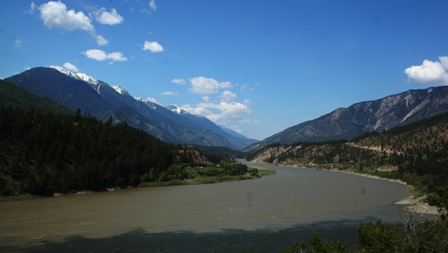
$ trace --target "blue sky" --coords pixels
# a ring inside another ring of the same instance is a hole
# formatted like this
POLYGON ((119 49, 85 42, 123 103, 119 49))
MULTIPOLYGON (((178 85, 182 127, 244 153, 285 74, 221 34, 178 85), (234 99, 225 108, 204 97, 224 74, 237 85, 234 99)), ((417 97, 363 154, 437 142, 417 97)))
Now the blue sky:
POLYGON ((176 104, 192 113, 204 115, 216 123, 233 129, 249 137, 261 140, 287 128, 357 102, 377 99, 408 90, 448 84, 448 0, 423 1, 407 0, 320 1, 284 0, 275 1, 197 0, 109 0, 89 1, 85 0, 33 1, 1 0, 0 5, 0 78, 5 78, 37 66, 62 66, 71 71, 82 72, 102 81, 125 88, 131 95, 151 99, 162 105, 176 104))

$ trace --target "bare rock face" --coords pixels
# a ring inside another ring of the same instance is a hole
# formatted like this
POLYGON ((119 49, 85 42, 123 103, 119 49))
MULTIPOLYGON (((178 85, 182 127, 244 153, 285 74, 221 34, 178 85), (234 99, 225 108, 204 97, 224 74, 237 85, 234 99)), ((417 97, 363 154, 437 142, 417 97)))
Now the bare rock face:
POLYGON ((412 90, 373 101, 367 101, 354 104, 347 108, 339 108, 330 113, 313 120, 309 121, 293 126, 266 139, 246 150, 255 150, 273 143, 285 143, 289 144, 302 141, 308 141, 312 142, 329 140, 346 139, 351 139, 364 133, 374 131, 381 132, 392 128, 398 126, 406 125, 438 114, 448 112, 448 86, 446 86, 417 90, 412 90))

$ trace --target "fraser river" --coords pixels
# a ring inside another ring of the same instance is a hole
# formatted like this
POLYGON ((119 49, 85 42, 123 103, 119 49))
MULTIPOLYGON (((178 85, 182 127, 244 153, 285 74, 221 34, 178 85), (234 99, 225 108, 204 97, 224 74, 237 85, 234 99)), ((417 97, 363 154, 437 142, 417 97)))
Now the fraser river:
POLYGON ((358 223, 380 219, 388 223, 401 223, 404 215, 394 202, 409 196, 409 189, 401 184, 342 173, 302 168, 294 168, 262 164, 246 163, 250 166, 277 169, 277 174, 258 179, 214 184, 131 189, 108 192, 6 202, 0 203, 0 252, 114 252, 120 249, 124 252, 238 252, 278 252, 302 238, 306 240, 316 231, 326 240, 341 240, 353 245, 358 223))

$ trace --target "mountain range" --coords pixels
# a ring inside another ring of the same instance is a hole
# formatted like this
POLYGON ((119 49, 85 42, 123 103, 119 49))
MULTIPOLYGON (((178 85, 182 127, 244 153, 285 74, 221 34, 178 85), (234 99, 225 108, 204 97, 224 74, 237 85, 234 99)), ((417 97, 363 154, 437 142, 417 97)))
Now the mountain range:
POLYGON ((84 115, 91 115, 103 121, 107 121, 112 117, 115 123, 126 121, 132 127, 140 128, 163 141, 174 143, 207 146, 224 147, 249 152, 258 150, 272 143, 283 143, 290 144, 303 141, 310 142, 344 139, 348 140, 368 132, 379 132, 386 131, 397 126, 402 126, 436 115, 448 112, 448 86, 443 86, 417 90, 412 90, 375 100, 356 103, 346 108, 339 108, 316 119, 304 122, 288 128, 261 141, 248 138, 227 128, 218 126, 205 117, 191 114, 174 105, 165 107, 140 97, 133 97, 124 88, 117 86, 112 86, 83 73, 74 73, 61 68, 51 67, 37 67, 5 79, 39 95, 49 98, 74 111, 79 108, 84 115))
POLYGON ((441 86, 432 88, 417 90, 411 90, 398 94, 385 97, 381 99, 356 103, 346 108, 339 108, 331 112, 316 119, 304 122, 286 129, 263 140, 245 149, 245 151, 257 150, 273 143, 281 143, 290 144, 304 141, 309 142, 313 142, 344 139, 350 140, 367 132, 383 132, 395 127, 409 124, 436 115, 448 112, 448 86, 441 86))
POLYGON ((248 138, 229 129, 218 126, 205 117, 191 114, 175 106, 165 107, 143 98, 131 96, 126 90, 118 86, 112 86, 83 73, 74 73, 61 68, 49 67, 37 67, 5 79, 5 81, 13 83, 37 94, 47 97, 64 106, 74 111, 80 109, 83 115, 91 115, 105 122, 112 117, 114 123, 125 122, 134 127, 139 128, 164 141, 171 143, 190 144, 194 145, 226 147, 234 149, 241 149, 258 141, 248 138))

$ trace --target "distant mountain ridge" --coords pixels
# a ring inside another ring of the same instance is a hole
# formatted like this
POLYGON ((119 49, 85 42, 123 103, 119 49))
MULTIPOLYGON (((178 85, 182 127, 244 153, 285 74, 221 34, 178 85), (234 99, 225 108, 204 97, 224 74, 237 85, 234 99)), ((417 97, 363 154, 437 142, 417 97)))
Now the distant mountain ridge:
POLYGON ((340 108, 318 118, 288 128, 261 141, 247 148, 246 151, 256 150, 273 143, 283 143, 290 144, 302 141, 314 142, 321 141, 343 139, 351 139, 367 132, 388 130, 394 127, 406 125, 438 114, 448 112, 448 86, 441 86, 432 88, 417 90, 410 90, 399 94, 388 96, 384 98, 376 100, 356 103, 347 108, 340 108))
POLYGON ((225 147, 236 149, 241 149, 258 141, 242 136, 236 136, 224 130, 206 118, 193 115, 185 111, 178 113, 143 98, 133 97, 124 89, 118 86, 112 86, 83 73, 74 73, 61 68, 54 67, 50 68, 38 67, 26 71, 22 73, 5 79, 7 81, 18 85, 33 92, 49 98, 75 111, 80 108, 83 114, 89 114, 105 121, 112 117, 115 122, 125 121, 131 126, 143 129, 152 135, 164 141, 172 143, 225 147))

